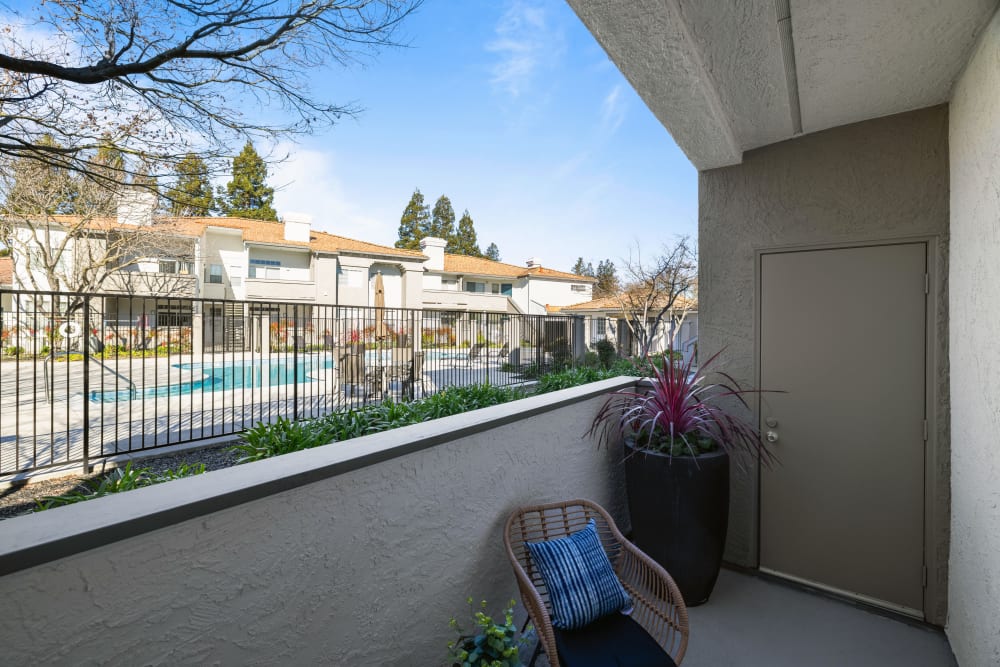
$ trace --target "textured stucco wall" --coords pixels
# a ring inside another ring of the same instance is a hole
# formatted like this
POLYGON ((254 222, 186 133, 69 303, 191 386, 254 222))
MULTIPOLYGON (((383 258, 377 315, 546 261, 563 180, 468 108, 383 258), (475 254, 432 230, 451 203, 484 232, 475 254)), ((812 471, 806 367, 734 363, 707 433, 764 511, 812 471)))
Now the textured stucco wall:
POLYGON ((953 392, 952 411, 952 512, 948 636, 961 665, 1000 665, 1000 412, 1000 345, 996 342, 1000 327, 1000 13, 989 24, 955 90, 950 110, 951 202, 951 250, 950 290, 952 321, 950 356, 953 392))
MULTIPOLYGON (((701 172, 699 179, 700 270, 699 353, 703 360, 725 347, 725 363, 736 378, 755 384, 754 323, 756 318, 755 251, 782 246, 831 244, 932 235, 938 235, 937 284, 933 286, 939 314, 935 327, 938 343, 935 366, 940 403, 934 416, 941 467, 933 473, 938 512, 943 516, 932 539, 934 546, 947 549, 948 458, 947 393, 947 297, 946 272, 948 216, 948 108, 935 107, 824 131, 746 153, 742 165, 701 172)), ((757 473, 734 475, 727 559, 745 565, 757 565, 757 473)), ((940 568, 931 574, 933 586, 944 584, 947 574, 943 557, 940 568)), ((929 618, 943 623, 943 603, 929 618)))
MULTIPOLYGON (((441 444, 2 577, 0 593, 6 602, 0 622, 4 664, 19 665, 138 664, 309 665, 443 665, 449 617, 466 611, 465 597, 485 598, 497 608, 518 593, 502 547, 502 524, 517 505, 583 496, 601 502, 621 520, 625 504, 618 452, 612 453, 581 437, 602 398, 595 396, 456 440, 447 440, 448 429, 506 416, 518 404, 509 404, 342 443, 344 447, 373 451, 383 442, 403 446, 417 438, 445 438, 441 444)), ((303 461, 323 463, 342 445, 334 445, 64 508, 26 520, 64 518, 88 526, 88 514, 131 511, 157 496, 161 502, 191 495, 196 488, 226 488, 228 476, 287 474, 303 461)), ((13 540, 16 518, 0 525, 0 546, 13 540)), ((530 406, 560 400, 558 392, 521 401, 530 406)))

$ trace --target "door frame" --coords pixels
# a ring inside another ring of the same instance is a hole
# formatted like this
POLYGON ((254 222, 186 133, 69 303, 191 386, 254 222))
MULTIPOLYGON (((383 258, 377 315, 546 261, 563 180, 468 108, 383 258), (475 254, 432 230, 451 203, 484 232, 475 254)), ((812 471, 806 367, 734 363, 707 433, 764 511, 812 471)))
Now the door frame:
MULTIPOLYGON (((942 282, 947 270, 946 247, 937 235, 923 235, 836 242, 773 245, 754 247, 753 344, 753 377, 757 387, 761 387, 761 280, 763 255, 919 243, 925 244, 928 282, 925 314, 925 386, 924 407, 927 430, 924 451, 923 557, 925 582, 923 600, 924 621, 941 626, 946 623, 947 585, 947 557, 950 535, 950 479, 938 479, 942 463, 950 460, 949 409, 940 403, 947 395, 946 373, 939 372, 939 367, 947 370, 947 349, 940 346, 947 344, 947 285, 942 282)), ((761 469, 758 462, 756 473, 756 567, 760 568, 761 506, 761 469)), ((761 413, 761 400, 758 395, 753 406, 758 426, 761 413)))

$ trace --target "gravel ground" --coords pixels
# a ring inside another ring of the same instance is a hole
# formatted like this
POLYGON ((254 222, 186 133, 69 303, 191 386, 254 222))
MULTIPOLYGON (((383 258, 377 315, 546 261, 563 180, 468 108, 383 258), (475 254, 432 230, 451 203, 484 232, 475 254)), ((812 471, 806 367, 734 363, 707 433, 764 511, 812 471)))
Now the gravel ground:
MULTIPOLYGON (((36 481, 29 484, 0 488, 0 520, 30 513, 35 509, 35 498, 62 495, 82 486, 84 481, 101 476, 99 464, 96 473, 86 477, 82 475, 61 477, 36 481)), ((191 464, 204 463, 208 472, 236 465, 238 454, 227 450, 233 445, 230 443, 222 446, 192 450, 139 460, 133 463, 133 468, 147 468, 152 472, 157 473, 176 467, 185 462, 191 464)), ((123 461, 118 465, 126 465, 123 461)))

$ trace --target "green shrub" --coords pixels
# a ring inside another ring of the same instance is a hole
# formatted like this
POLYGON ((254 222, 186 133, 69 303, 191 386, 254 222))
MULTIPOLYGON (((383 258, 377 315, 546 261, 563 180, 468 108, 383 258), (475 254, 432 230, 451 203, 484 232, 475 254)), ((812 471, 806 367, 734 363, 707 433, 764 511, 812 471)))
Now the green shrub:
POLYGON ((602 367, 600 363, 599 357, 597 353, 593 351, 587 351, 584 355, 581 363, 584 367, 595 368, 602 367))
MULTIPOLYGON (((485 613, 486 601, 480 603, 480 609, 474 612, 473 617, 478 630, 475 634, 464 633, 455 617, 451 619, 448 625, 459 634, 459 638, 448 643, 448 660, 455 667, 520 667, 524 664, 520 659, 520 645, 525 642, 524 638, 516 639, 517 631, 513 621, 513 608, 516 602, 512 599, 503 613, 505 617, 501 625, 485 613)), ((471 597, 466 602, 474 609, 473 602, 471 597)))
POLYGON ((272 423, 259 423, 241 434, 242 442, 231 449, 241 455, 238 462, 244 463, 401 427, 511 401, 523 397, 523 391, 516 389, 483 384, 447 388, 438 393, 417 401, 409 402, 398 402, 388 399, 381 403, 329 414, 318 418, 297 421, 281 418, 272 423))
POLYGON ((124 492, 150 485, 205 473, 205 467, 203 463, 192 465, 183 462, 176 470, 170 469, 158 474, 152 472, 147 468, 134 469, 132 461, 128 461, 125 467, 115 469, 102 477, 86 481, 81 487, 61 496, 48 496, 36 499, 36 512, 88 500, 115 493, 124 492))
POLYGON ((610 368, 613 363, 614 363, 616 355, 616 349, 614 343, 605 338, 597 342, 595 346, 596 352, 599 358, 600 364, 603 368, 610 368))
POLYGON ((538 383, 536 387, 536 393, 546 393, 606 379, 620 375, 620 373, 614 373, 604 369, 580 366, 546 374, 538 378, 538 383))

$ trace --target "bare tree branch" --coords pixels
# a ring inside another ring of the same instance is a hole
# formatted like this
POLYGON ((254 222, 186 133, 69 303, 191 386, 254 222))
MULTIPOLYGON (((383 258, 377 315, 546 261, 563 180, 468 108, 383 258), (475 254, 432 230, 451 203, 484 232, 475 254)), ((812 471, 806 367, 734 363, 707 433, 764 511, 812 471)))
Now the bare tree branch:
POLYGON ((182 154, 195 150, 210 163, 230 155, 229 146, 257 135, 275 137, 312 131, 358 111, 355 107, 315 98, 310 89, 310 71, 333 64, 348 65, 379 48, 398 44, 395 35, 400 23, 423 0, 145 0, 48 0, 14 15, 15 22, 0 27, 0 156, 23 157, 102 181, 104 176, 93 173, 90 157, 99 146, 109 142, 126 156, 125 169, 132 170, 139 161, 158 166, 153 176, 167 175, 182 154), (286 121, 255 120, 243 110, 283 108, 286 121))
MULTIPOLYGON (((696 297, 697 275, 697 257, 687 237, 681 237, 671 246, 666 244, 659 253, 650 260, 643 260, 641 246, 637 243, 632 249, 628 258, 622 259, 622 289, 614 296, 622 317, 639 346, 639 357, 647 356, 665 319, 691 310, 696 297)), ((672 348, 673 336, 669 342, 672 348)))

